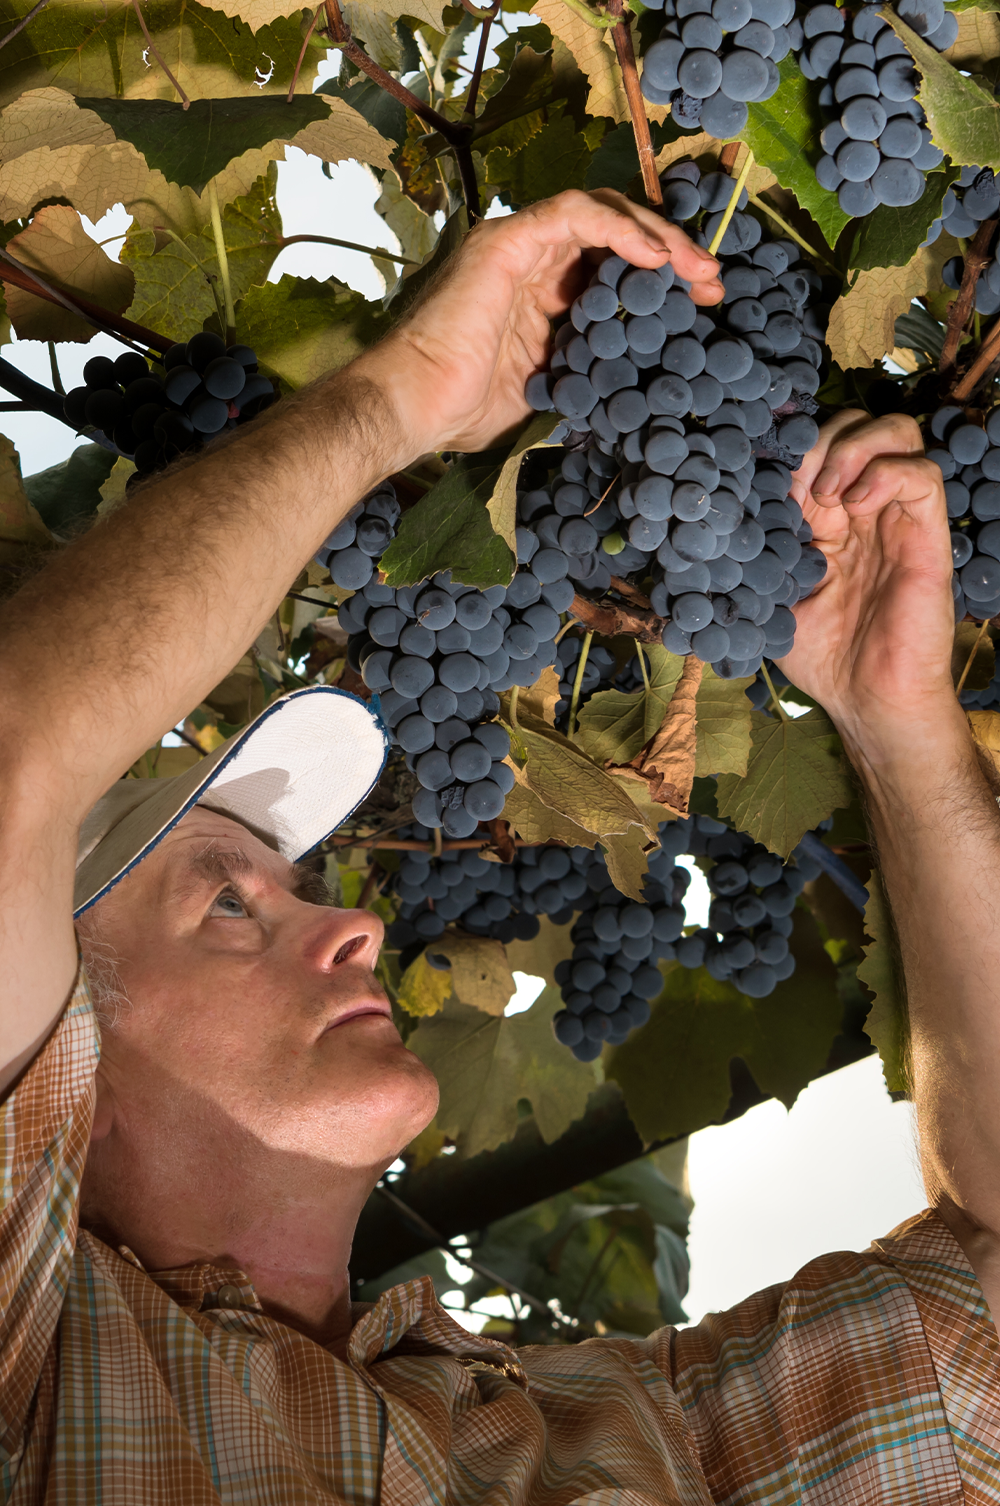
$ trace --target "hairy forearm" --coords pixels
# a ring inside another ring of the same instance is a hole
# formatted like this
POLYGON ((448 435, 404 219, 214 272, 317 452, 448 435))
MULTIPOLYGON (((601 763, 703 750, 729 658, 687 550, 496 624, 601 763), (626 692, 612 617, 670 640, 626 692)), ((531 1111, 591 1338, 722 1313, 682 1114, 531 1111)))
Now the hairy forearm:
POLYGON ((124 506, 58 555, 2 610, 0 634, 6 681, 4 742, 49 775, 44 782, 70 818, 81 817, 111 782, 210 691, 249 647, 309 557, 353 504, 409 456, 410 447, 392 401, 362 362, 275 406, 245 430, 143 487, 124 506))
POLYGON ((948 696, 918 725, 887 727, 846 741, 864 786, 880 867, 895 921, 908 1001, 912 1084, 920 1132, 924 1176, 932 1203, 961 1210, 973 1225, 1000 1235, 1000 1097, 996 1088, 1000 1066, 1000 928, 996 920, 1000 859, 1000 811, 977 757, 965 718, 953 696, 948 696))

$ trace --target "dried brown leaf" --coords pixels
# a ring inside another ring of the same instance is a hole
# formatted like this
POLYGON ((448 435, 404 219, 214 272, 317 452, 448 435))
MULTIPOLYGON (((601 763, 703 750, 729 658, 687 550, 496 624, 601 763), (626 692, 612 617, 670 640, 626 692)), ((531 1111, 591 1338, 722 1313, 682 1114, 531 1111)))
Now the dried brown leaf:
POLYGON ((688 655, 679 681, 668 706, 659 730, 639 755, 628 764, 610 768, 611 772, 644 781, 654 802, 678 816, 686 816, 695 773, 697 745, 697 697, 703 673, 703 663, 694 655, 688 655))

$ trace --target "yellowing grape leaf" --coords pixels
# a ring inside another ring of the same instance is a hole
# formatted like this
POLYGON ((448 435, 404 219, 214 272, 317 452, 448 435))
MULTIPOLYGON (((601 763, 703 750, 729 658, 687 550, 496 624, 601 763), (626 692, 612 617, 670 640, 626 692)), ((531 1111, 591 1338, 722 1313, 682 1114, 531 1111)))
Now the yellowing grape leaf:
POLYGON ((516 988, 502 942, 485 937, 473 937, 447 931, 430 945, 432 950, 447 957, 452 963, 450 977, 455 998, 489 1015, 502 1015, 516 988))
POLYGON ((442 1012, 423 1022, 407 1041, 410 1048, 432 1069, 440 1085, 441 1100, 436 1121, 441 1131, 458 1145, 458 1154, 468 1158, 511 1139, 517 1127, 519 1099, 530 1101, 538 1129, 547 1144, 558 1138, 586 1110, 587 1100, 597 1085, 593 1066, 578 1062, 554 1037, 550 1019, 563 1004, 557 989, 547 988, 528 1010, 508 1018, 489 1016, 464 1004, 449 1000, 442 1012))
POLYGON ((892 1093, 908 1093, 908 1023, 904 988, 896 965, 894 928, 880 873, 876 870, 870 875, 867 885, 869 896, 864 918, 865 931, 873 940, 863 948, 865 960, 858 965, 857 976, 876 997, 863 1028, 880 1054, 887 1089, 892 1093))
POLYGON ((1000 107, 986 89, 947 60, 886 7, 885 16, 910 53, 921 75, 921 83, 916 96, 925 111, 933 142, 958 166, 971 165, 1000 168, 1000 107))
POLYGON ((550 729, 544 731, 530 730, 522 720, 520 734, 528 757, 519 778, 549 807, 602 838, 609 834, 621 834, 641 821, 638 811, 617 782, 568 740, 550 729))
MULTIPOLYGON (((617 122, 629 122, 630 116, 624 86, 614 47, 607 30, 594 27, 561 0, 534 0, 531 10, 569 50, 581 71, 587 76, 591 86, 586 105, 587 113, 593 116, 609 116, 617 122)), ((661 123, 669 114, 669 106, 651 106, 648 102, 645 107, 648 119, 661 123)), ((640 48, 635 17, 631 19, 633 46, 637 56, 640 48)))
MULTIPOLYGON (((540 928, 538 936, 529 941, 516 940, 506 943, 505 947, 508 963, 513 972, 521 972, 527 975, 542 977, 548 985, 555 986, 554 969, 560 961, 571 956, 573 945, 571 938, 572 921, 556 926, 548 916, 539 916, 540 928)), ((503 816, 509 819, 506 807, 503 816)))
POLYGON ((594 848, 598 835, 585 829, 562 814, 550 808, 524 783, 517 781, 506 798, 503 816, 517 836, 532 846, 551 841, 563 842, 567 845, 594 848))
POLYGON ((527 451, 546 442, 560 416, 551 412, 535 414, 527 420, 502 467, 487 508, 494 532, 506 542, 512 553, 516 554, 515 532, 516 520, 516 485, 523 457, 527 451))
POLYGON ((745 776, 750 749, 751 707, 745 693, 746 689, 753 681, 752 677, 726 680, 719 678, 710 665, 706 665, 696 699, 696 733, 697 739, 695 777, 727 773, 745 776))
POLYGON ((784 719, 753 710, 751 715, 752 743, 746 778, 724 773, 717 782, 718 813, 776 853, 786 858, 805 833, 827 818, 834 809, 851 805, 852 791, 847 768, 834 727, 822 710, 814 709, 800 717, 784 719))
MULTIPOLYGON (((62 205, 48 205, 37 212, 29 225, 8 243, 8 249, 19 261, 58 287, 75 293, 115 313, 123 313, 133 300, 134 278, 129 268, 111 259, 86 232, 75 209, 62 205)), ((96 333, 95 326, 61 306, 31 294, 12 284, 4 283, 7 312, 19 339, 87 343, 96 333)))
MULTIPOLYGON (((222 0, 217 8, 227 16, 240 17, 255 29, 284 17, 299 17, 303 8, 292 0, 222 0)), ((438 31, 442 30, 442 0, 438 4, 432 0, 406 0, 406 15, 416 20, 425 22, 438 31)), ((399 14, 399 7, 386 0, 364 0, 364 4, 356 0, 351 9, 359 13, 368 10, 375 12, 387 12, 394 20, 399 14)))
POLYGON ((686 816, 694 777, 697 740, 697 694, 705 665, 694 654, 684 657, 682 672, 658 730, 635 758, 624 764, 607 766, 617 774, 638 781, 646 786, 650 798, 663 808, 665 814, 686 816))
POLYGON ((931 246, 919 250, 905 266, 874 269, 858 273, 844 293, 833 303, 827 333, 827 342, 834 360, 845 370, 854 367, 870 367, 895 346, 895 318, 909 310, 914 297, 943 290, 941 270, 946 260, 961 252, 957 242, 943 231, 931 246))
POLYGON ((639 826, 632 826, 622 835, 608 835, 602 839, 609 874, 618 891, 639 903, 643 902, 643 883, 648 871, 648 864, 645 849, 647 842, 647 836, 639 826))
POLYGON ((422 1017, 435 1014, 443 1008, 445 1000, 452 994, 452 982, 450 970, 433 968, 427 960, 425 953, 421 953, 403 973, 397 991, 397 1002, 411 1015, 422 1017))

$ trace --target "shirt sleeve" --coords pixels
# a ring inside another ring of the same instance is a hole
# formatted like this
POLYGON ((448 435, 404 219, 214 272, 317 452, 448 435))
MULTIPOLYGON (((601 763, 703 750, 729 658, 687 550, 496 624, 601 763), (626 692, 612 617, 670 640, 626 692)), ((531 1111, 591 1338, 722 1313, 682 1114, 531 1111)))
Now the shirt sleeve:
POLYGON ((912 1293, 902 1275, 874 1253, 841 1252, 812 1261, 792 1278, 686 1330, 664 1329, 645 1341, 681 1403, 712 1499, 720 1504, 767 1501, 769 1506, 841 1506, 844 1501, 910 1506, 915 1499, 961 1503, 962 1488, 951 1434, 931 1354, 912 1293))
POLYGON ((99 1030, 83 971, 53 1033, 0 1108, 0 1392, 0 1467, 6 1466, 19 1449, 31 1401, 56 1330, 72 1264, 77 1234, 80 1190, 94 1110, 95 1073, 99 1057, 99 1030))

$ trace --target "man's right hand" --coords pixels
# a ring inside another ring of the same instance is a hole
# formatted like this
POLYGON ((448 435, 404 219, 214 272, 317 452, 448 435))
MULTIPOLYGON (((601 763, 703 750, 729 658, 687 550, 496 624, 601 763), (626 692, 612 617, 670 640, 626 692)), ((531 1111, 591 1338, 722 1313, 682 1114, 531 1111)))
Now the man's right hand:
POLYGON ((951 657, 954 634, 951 545, 942 476, 939 467, 924 459, 920 431, 914 420, 898 414, 871 421, 862 413, 847 410, 827 424, 793 480, 792 491, 828 560, 828 574, 812 596, 796 608, 796 645, 780 665, 789 678, 823 705, 840 729, 851 753, 879 761, 893 744, 964 723, 952 688, 951 657))
POLYGON ((478 451, 494 443, 530 414, 523 394, 527 377, 544 366, 550 346, 550 321, 567 310, 593 271, 586 254, 609 249, 638 266, 655 268, 669 260, 678 276, 691 283, 691 299, 704 306, 719 303, 723 293, 717 260, 692 243, 684 231, 609 189, 589 194, 573 190, 505 217, 480 222, 447 266, 441 280, 402 325, 356 364, 389 394, 417 453, 443 449, 478 451))

